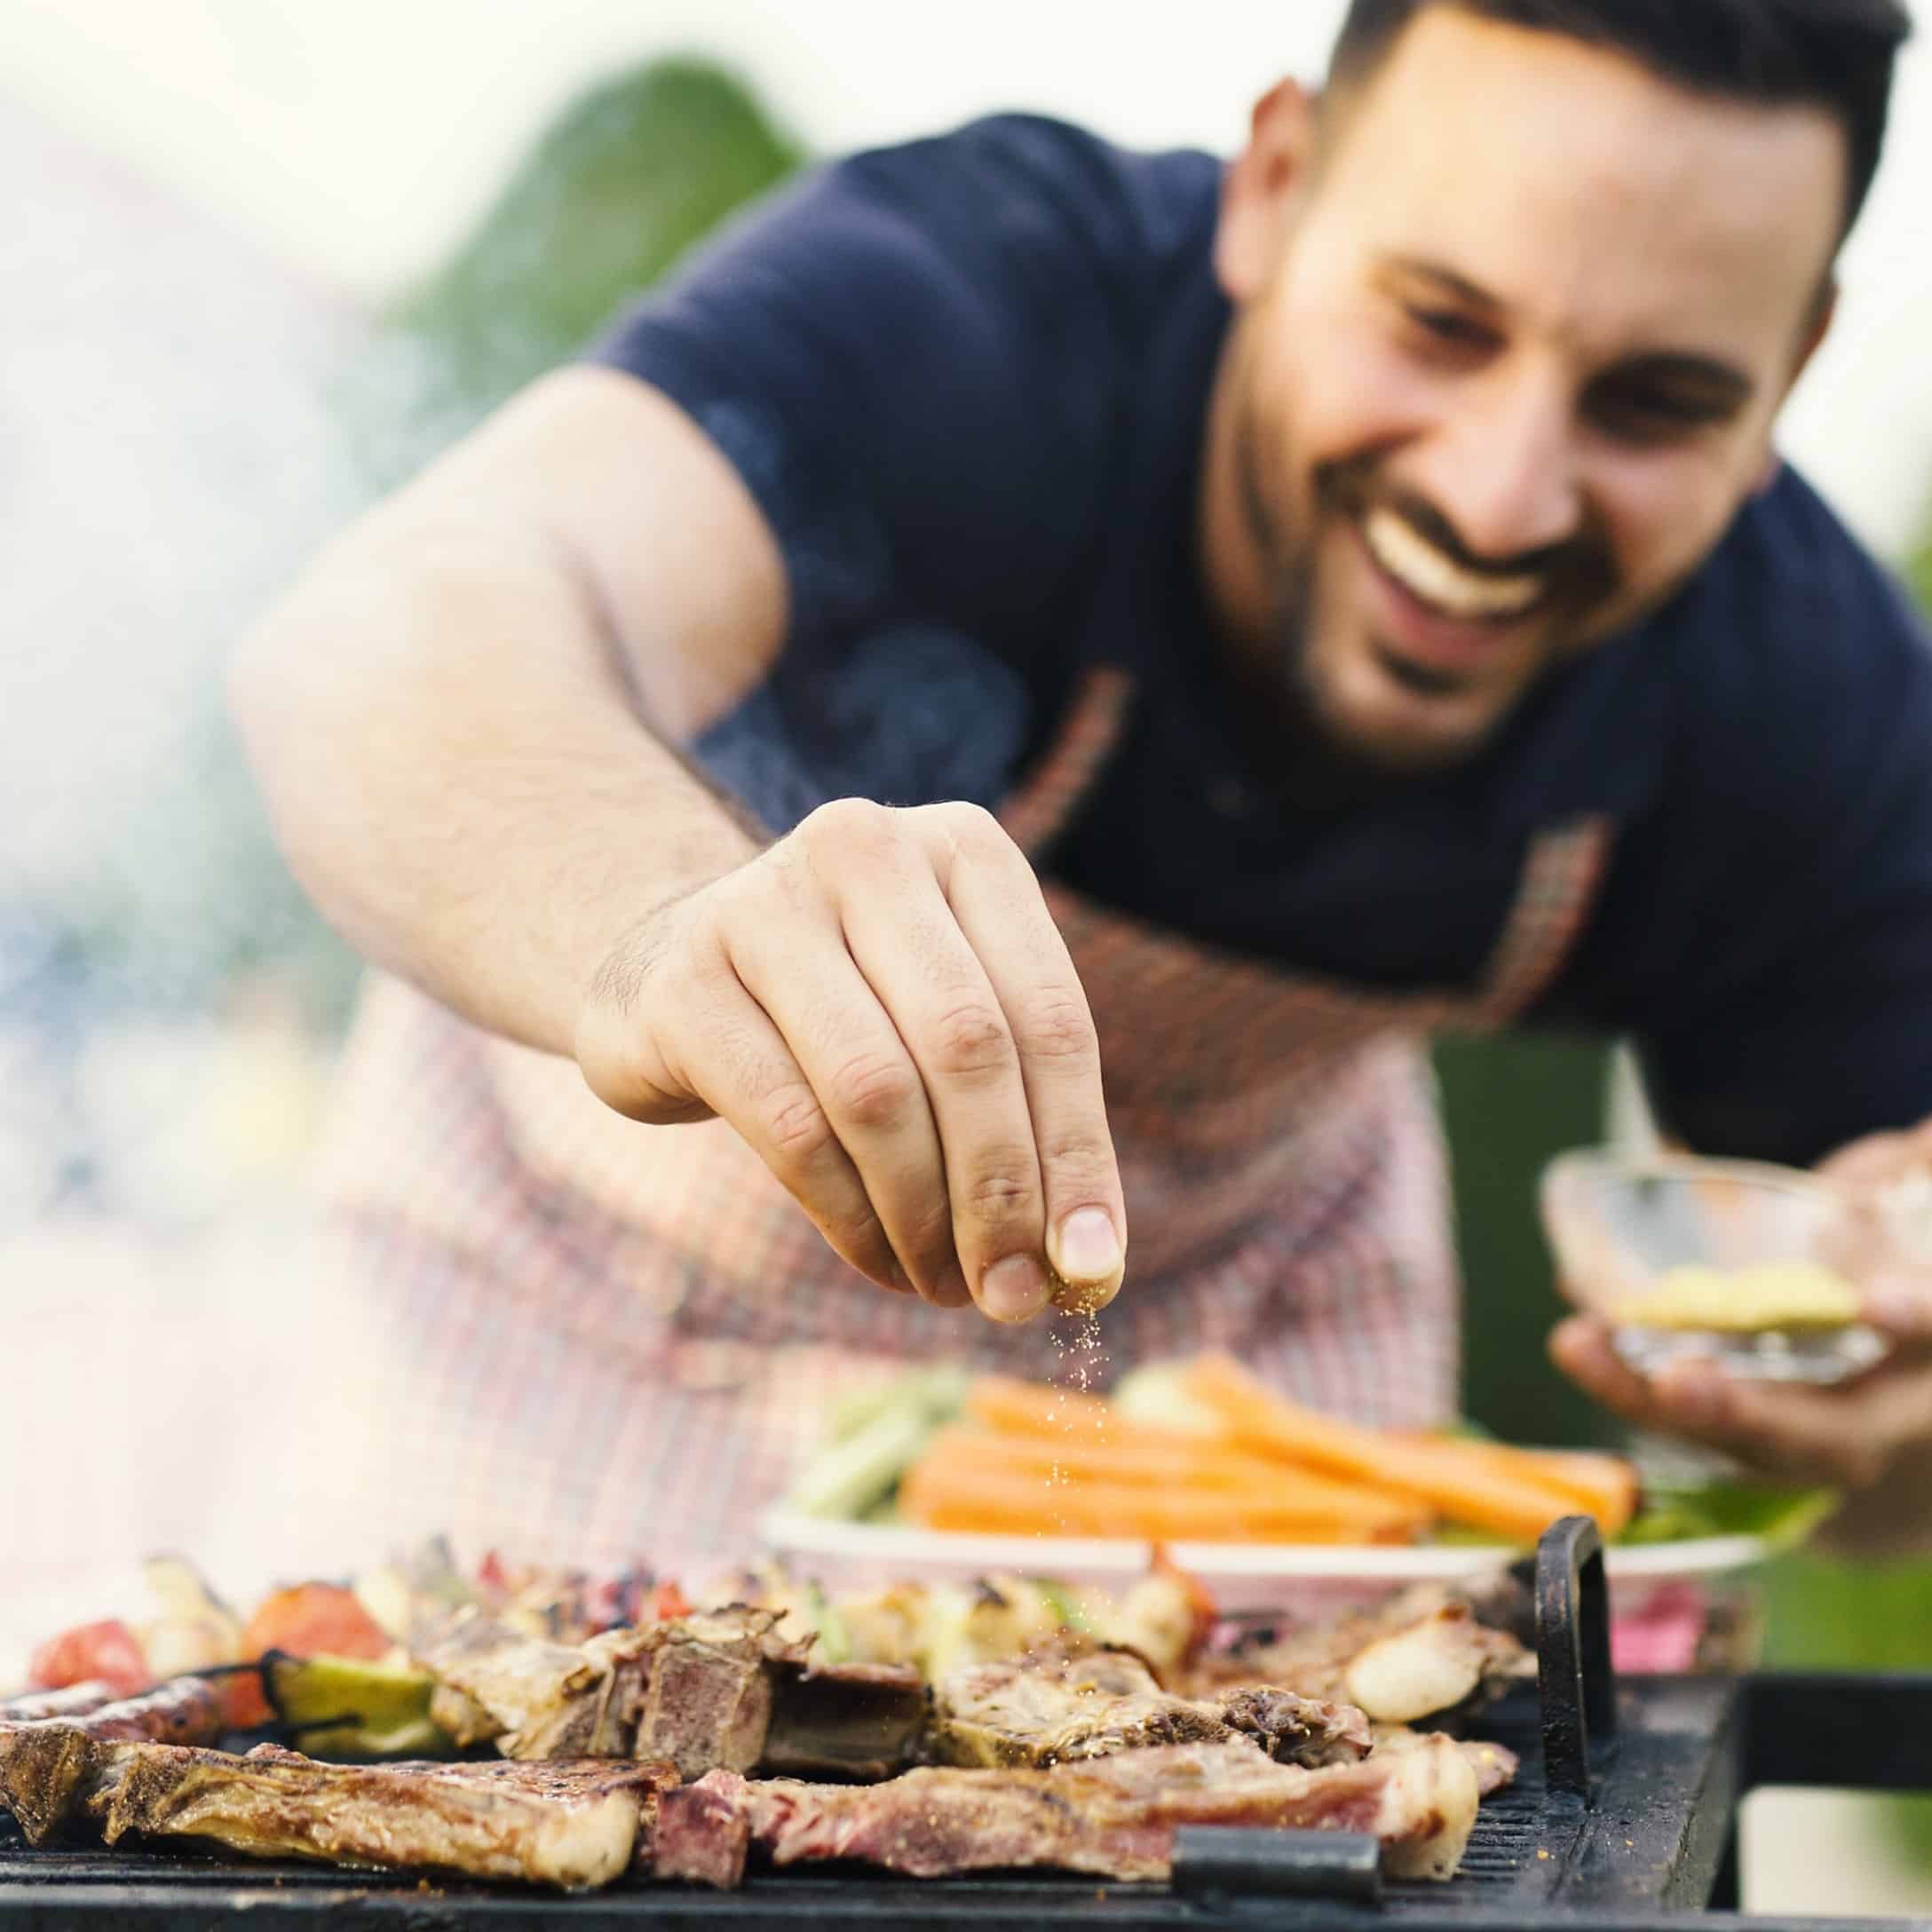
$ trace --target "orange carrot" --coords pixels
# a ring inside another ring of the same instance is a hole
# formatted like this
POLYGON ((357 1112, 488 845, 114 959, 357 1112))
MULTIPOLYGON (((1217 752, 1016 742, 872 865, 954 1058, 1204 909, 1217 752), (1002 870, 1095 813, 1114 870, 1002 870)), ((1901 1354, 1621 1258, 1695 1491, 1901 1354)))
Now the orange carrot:
POLYGON ((1533 1541, 1552 1521, 1573 1511, 1573 1499, 1548 1483, 1454 1453, 1455 1445, 1420 1443, 1330 1416, 1277 1397, 1233 1358, 1213 1355, 1197 1359, 1186 1372, 1184 1385, 1190 1394, 1215 1410, 1241 1445, 1297 1464, 1384 1488, 1426 1501, 1454 1523, 1491 1531, 1516 1541, 1533 1541))
POLYGON ((1618 1532, 1635 1516, 1642 1493, 1636 1468, 1626 1459, 1604 1453, 1562 1450, 1532 1450, 1485 1440, 1419 1435, 1404 1437, 1463 1458, 1471 1463, 1524 1477, 1564 1495, 1576 1508, 1595 1516, 1606 1536, 1618 1532))
POLYGON ((988 1375, 976 1378, 969 1389, 965 1405, 968 1414, 988 1429, 1062 1442, 1075 1438, 1123 1440, 1130 1434, 1138 1438, 1197 1445, 1202 1439, 1178 1430, 1154 1429, 1135 1423, 1104 1398, 1006 1377, 988 1375))
POLYGON ((1342 1520, 1331 1512, 1311 1516, 1271 1507, 1265 1500, 1223 1492, 1147 1487, 1103 1483, 1055 1485, 997 1469, 965 1467, 929 1456, 909 1468, 899 1487, 900 1509, 909 1521, 934 1529, 996 1533, 1128 1538, 1160 1542, 1185 1541, 1352 1543, 1398 1540, 1373 1522, 1342 1520))
POLYGON ((1426 1504, 1219 1445, 1214 1439, 1192 1440, 1184 1453, 1160 1445, 1147 1449, 1135 1440, 1100 1444, 1089 1436, 1060 1444, 1041 1437, 1005 1435, 957 1424, 937 1434, 927 1446, 924 1459, 960 1469, 985 1469, 1042 1484, 1214 1493, 1237 1497, 1255 1510, 1310 1520, 1328 1520, 1394 1536, 1424 1528, 1431 1514, 1426 1504))

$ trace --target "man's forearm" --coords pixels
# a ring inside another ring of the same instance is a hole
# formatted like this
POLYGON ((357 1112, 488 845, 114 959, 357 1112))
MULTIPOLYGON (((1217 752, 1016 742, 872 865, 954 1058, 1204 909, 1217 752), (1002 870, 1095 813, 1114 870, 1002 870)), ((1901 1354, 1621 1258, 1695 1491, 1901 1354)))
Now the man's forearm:
POLYGON ((656 906, 733 867, 757 848, 754 834, 641 722, 584 585, 539 536, 510 529, 431 530, 379 514, 337 542, 241 648, 231 677, 234 709, 284 851, 317 906, 358 949, 490 1029, 550 1051, 570 1052, 582 991, 618 939, 656 906))

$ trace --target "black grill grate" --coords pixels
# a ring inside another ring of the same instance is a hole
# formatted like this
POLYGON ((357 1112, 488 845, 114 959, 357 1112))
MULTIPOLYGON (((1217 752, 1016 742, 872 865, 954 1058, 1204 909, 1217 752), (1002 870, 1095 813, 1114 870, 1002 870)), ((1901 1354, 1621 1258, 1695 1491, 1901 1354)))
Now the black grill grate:
MULTIPOLYGON (((757 1877, 732 1895, 626 1883, 583 1898, 346 1873, 320 1866, 242 1862, 216 1854, 27 1849, 12 1820, 0 1816, 0 1926, 9 1932, 233 1932, 235 1918, 298 1914, 304 1932, 321 1911, 339 1932, 795 1932, 831 1924, 850 1932, 976 1932, 1016 1926, 1154 1932, 1262 1925, 1300 1932, 1398 1924, 1404 1932, 1525 1932, 1556 1920, 1595 1932, 1677 1932, 1714 1897, 1742 1793, 1762 1782, 1932 1791, 1932 1678, 1651 1678, 1611 1684, 1601 1635, 1603 1576, 1593 1529, 1575 1518, 1552 1531, 1538 1557, 1540 1687, 1520 1689, 1483 1714, 1476 1732, 1519 1754, 1519 1779, 1485 1801, 1459 1877, 1446 1885, 1391 1885, 1378 1904, 1273 1895, 1264 1858, 1237 1896, 1210 1888, 1221 1880, 1208 1863, 1189 1868, 1184 1841, 1177 1852, 1176 1888, 1022 1876, 914 1883, 851 1868, 757 1877)), ((1778 1932, 1778 1921, 1710 1912, 1697 1923, 1741 1932, 1778 1932)), ((1323 1862, 1318 1834, 1299 1834, 1298 1883, 1323 1862)), ((1831 1923, 1879 1932, 1882 1921, 1787 1921, 1791 1932, 1825 1932, 1831 1923)))

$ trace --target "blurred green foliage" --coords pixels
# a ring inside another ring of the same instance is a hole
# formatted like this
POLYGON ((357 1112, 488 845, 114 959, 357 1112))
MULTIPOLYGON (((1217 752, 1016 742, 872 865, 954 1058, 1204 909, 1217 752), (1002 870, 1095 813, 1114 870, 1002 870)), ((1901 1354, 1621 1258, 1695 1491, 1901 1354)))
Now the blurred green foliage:
POLYGON ((650 287, 693 244, 798 167, 804 153, 730 73, 701 59, 656 59, 590 87, 543 133, 471 233, 445 264, 379 315, 370 357, 352 379, 348 413, 376 486, 396 481, 529 381, 579 353, 629 297, 650 287))

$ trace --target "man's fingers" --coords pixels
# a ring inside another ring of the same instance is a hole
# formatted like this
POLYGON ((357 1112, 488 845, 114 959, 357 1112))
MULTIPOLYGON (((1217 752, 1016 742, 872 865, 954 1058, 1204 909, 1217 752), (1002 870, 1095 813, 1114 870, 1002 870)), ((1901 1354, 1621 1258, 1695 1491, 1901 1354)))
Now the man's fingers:
POLYGON ((706 1025, 693 1031, 688 1055, 680 1069, 683 1079, 747 1142, 789 1191, 835 1251, 870 1279, 898 1293, 915 1292, 864 1184, 808 1078, 777 1027, 749 992, 734 984, 713 992, 706 1025))
POLYGON ((1652 1426, 1656 1418, 1656 1405, 1647 1382, 1621 1360, 1612 1347, 1608 1326, 1595 1317, 1578 1314, 1559 1324, 1548 1338, 1548 1350, 1555 1365, 1608 1410, 1640 1426, 1652 1426))
POLYGON ((835 886, 843 937, 857 967, 893 1022, 923 1084, 944 1156, 943 1180, 932 1204, 949 1211, 952 1242, 965 1279, 985 1312, 1001 1320, 1025 1321, 1048 1306, 1052 1288, 1045 1263, 1045 1194, 1016 1030, 979 952, 969 939, 943 892, 929 857, 897 820, 857 828, 860 837, 822 861, 835 886))
POLYGON ((847 952, 843 937, 830 921, 810 916, 781 922, 750 918, 735 922, 727 940, 732 965, 799 1067, 818 1127, 841 1149, 906 1276, 923 1297, 940 1301, 954 1255, 944 1158, 921 1073, 895 1025, 847 952))
POLYGON ((1902 1445, 1932 1436, 1932 1368, 1919 1360, 1901 1360, 1849 1383, 1824 1389, 1732 1378, 1710 1358, 1682 1360, 1647 1381, 1616 1358, 1605 1325, 1590 1318, 1574 1318, 1553 1333, 1549 1347, 1555 1361, 1599 1402, 1640 1427, 1698 1441, 1778 1478, 1861 1487, 1879 1479, 1902 1445))
POLYGON ((951 816, 932 827, 946 843, 940 858, 946 896, 962 932, 985 968, 1013 1032, 1043 1188, 1047 1255, 1065 1287, 1059 1298, 1087 1309, 1103 1306, 1117 1293, 1124 1269, 1126 1223, 1123 1195, 1105 1108, 1097 1035, 1076 970, 1028 862, 994 821, 957 816, 957 808, 944 808, 951 816))
POLYGON ((1864 1312, 1873 1324, 1904 1343, 1932 1344, 1932 1268, 1916 1266, 1890 1271, 1873 1279, 1865 1292, 1864 1312))

